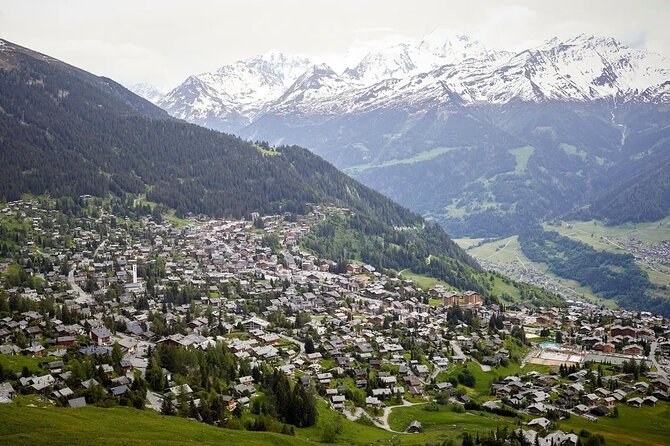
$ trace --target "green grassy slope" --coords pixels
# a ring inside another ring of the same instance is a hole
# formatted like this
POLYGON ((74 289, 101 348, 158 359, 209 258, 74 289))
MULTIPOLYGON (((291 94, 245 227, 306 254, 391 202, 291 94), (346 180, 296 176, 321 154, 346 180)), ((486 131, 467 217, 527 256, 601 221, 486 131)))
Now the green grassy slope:
POLYGON ((226 444, 242 444, 250 446, 308 445, 314 443, 294 437, 272 433, 239 431, 219 428, 195 421, 173 417, 165 417, 148 410, 143 411, 120 407, 107 409, 92 407, 78 409, 29 407, 25 405, 0 405, 0 444, 13 445, 103 445, 107 446, 122 445, 172 445, 195 444, 213 445, 226 444))
MULTIPOLYGON (((569 221, 557 226, 544 224, 545 230, 553 230, 564 236, 588 245, 599 251, 605 251, 620 254, 636 254, 631 249, 630 242, 634 241, 644 246, 650 246, 655 245, 665 240, 670 240, 670 216, 658 221, 639 223, 629 223, 612 226, 607 226, 604 222, 595 220, 585 221, 569 221)), ((637 258, 636 263, 647 273, 651 282, 659 287, 652 294, 657 297, 670 298, 670 290, 667 289, 670 284, 670 268, 658 265, 652 266, 637 258), (662 290, 663 285, 667 288, 662 290)))
POLYGON ((560 423, 560 428, 566 431, 573 430, 578 433, 582 429, 601 434, 605 437, 607 446, 616 446, 633 445, 646 446, 668 444, 669 440, 668 435, 670 431, 670 405, 660 402, 658 406, 652 407, 633 408, 625 405, 619 405, 619 418, 601 418, 595 423, 579 417, 573 417, 569 420, 560 423))
MULTIPOLYGON (((479 261, 486 261, 497 265, 496 269, 511 277, 528 276, 526 269, 541 273, 555 284, 561 286, 561 292, 571 298, 582 295, 586 300, 610 307, 616 308, 615 302, 602 299, 595 295, 592 290, 587 287, 581 286, 578 282, 558 276, 551 271, 545 263, 531 261, 523 252, 518 241, 518 236, 512 236, 504 239, 497 240, 477 246, 470 239, 458 240, 459 245, 466 250, 466 252, 479 261)), ((496 285, 502 291, 517 299, 519 293, 499 281, 496 285)))

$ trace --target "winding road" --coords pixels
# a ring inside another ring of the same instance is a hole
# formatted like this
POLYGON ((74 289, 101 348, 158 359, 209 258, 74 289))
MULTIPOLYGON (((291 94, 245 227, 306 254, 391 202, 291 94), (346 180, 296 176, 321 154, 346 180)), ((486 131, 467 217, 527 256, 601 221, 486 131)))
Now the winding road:
POLYGON ((352 413, 346 410, 344 412, 345 416, 351 421, 355 421, 364 416, 370 419, 376 427, 394 433, 406 433, 403 431, 396 431, 391 428, 388 422, 389 415, 393 409, 401 407, 411 407, 411 406, 427 404, 429 402, 412 403, 403 399, 403 404, 399 405, 385 407, 381 417, 372 417, 360 407, 355 408, 354 412, 352 413))
POLYGON ((290 359, 292 360, 305 353, 305 346, 304 342, 299 341, 296 339, 291 337, 284 334, 279 334, 280 337, 292 343, 296 344, 299 348, 299 352, 290 359))

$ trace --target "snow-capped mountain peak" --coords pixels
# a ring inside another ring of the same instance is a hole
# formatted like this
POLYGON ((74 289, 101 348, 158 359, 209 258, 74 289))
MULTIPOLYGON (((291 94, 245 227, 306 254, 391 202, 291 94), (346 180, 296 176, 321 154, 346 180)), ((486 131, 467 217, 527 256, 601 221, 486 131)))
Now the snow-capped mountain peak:
POLYGON ((449 104, 501 104, 513 101, 589 101, 613 98, 618 102, 632 100, 651 102, 668 102, 670 95, 670 61, 662 55, 624 45, 612 38, 584 34, 568 39, 552 38, 535 47, 517 52, 488 48, 480 42, 464 35, 436 31, 418 40, 397 43, 371 51, 338 75, 330 66, 316 63, 307 57, 287 55, 280 52, 272 52, 223 66, 215 71, 192 76, 161 99, 158 104, 174 116, 222 130, 234 132, 267 114, 337 114, 392 107, 399 108, 424 107, 449 104))
MULTIPOLYGON (((509 60, 499 71, 492 73, 493 77, 501 78, 503 73, 515 77, 515 83, 520 89, 515 92, 516 97, 525 100, 594 100, 608 98, 630 98, 650 88, 663 83, 670 78, 670 61, 662 56, 645 50, 630 48, 609 37, 599 37, 583 34, 564 41, 554 38, 535 48, 520 52, 509 60)), ((513 99, 509 94, 506 100, 513 99)))
POLYGON ((438 30, 426 36, 418 43, 417 48, 423 56, 432 56, 438 60, 428 63, 443 65, 459 63, 468 58, 481 58, 492 51, 484 46, 481 42, 474 40, 467 36, 458 34, 453 34, 438 30))
POLYGON ((368 53, 359 63, 352 67, 346 69, 343 75, 352 81, 361 83, 365 85, 370 85, 385 79, 404 77, 415 71, 417 67, 412 59, 410 44, 398 44, 390 47, 368 53))
POLYGON ((449 33, 442 31, 436 31, 417 41, 401 43, 370 52, 357 64, 344 71, 343 76, 365 85, 371 85, 384 79, 399 78, 426 72, 441 66, 458 64, 468 59, 487 60, 498 59, 502 56, 510 57, 508 53, 486 48, 481 42, 471 39, 467 36, 449 33))
POLYGON ((155 104, 157 104, 160 100, 166 93, 157 87, 149 83, 138 83, 128 87, 128 89, 134 93, 155 104))
POLYGON ((312 103, 333 97, 351 87, 349 80, 339 76, 328 64, 323 64, 314 65, 307 70, 290 86, 282 96, 268 106, 268 109, 272 109, 276 111, 280 109, 287 112, 296 111, 309 111, 309 108, 305 109, 304 105, 308 105, 312 103))
POLYGON ((274 85, 278 84, 286 87, 289 85, 313 63, 310 59, 300 56, 292 56, 279 52, 273 51, 246 60, 242 60, 230 65, 223 66, 215 72, 223 81, 228 76, 240 72, 253 75, 268 85, 274 85))
POLYGON ((174 116, 193 122, 211 126, 212 122, 220 121, 222 125, 214 127, 220 130, 231 131, 239 126, 248 124, 267 103, 281 96, 292 83, 314 63, 306 57, 288 55, 278 52, 270 52, 265 54, 223 66, 212 72, 203 73, 189 78, 162 98, 159 105, 174 116))

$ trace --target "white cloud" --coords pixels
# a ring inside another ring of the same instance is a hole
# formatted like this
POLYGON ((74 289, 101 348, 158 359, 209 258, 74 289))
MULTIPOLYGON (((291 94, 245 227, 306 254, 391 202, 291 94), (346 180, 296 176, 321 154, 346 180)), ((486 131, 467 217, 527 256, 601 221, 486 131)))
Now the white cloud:
POLYGON ((90 40, 67 40, 50 42, 41 50, 66 62, 76 64, 83 68, 96 74, 110 77, 121 82, 128 82, 148 80, 150 74, 164 65, 164 58, 156 51, 130 43, 117 43, 92 39, 90 40), (83 64, 75 63, 76 60, 83 60, 83 64))
POLYGON ((526 0, 416 0, 410 3, 400 0, 347 0, 308 2, 300 0, 247 0, 243 1, 195 0, 187 2, 175 0, 116 0, 112 2, 29 0, 0 0, 0 37, 49 54, 86 69, 127 83, 149 81, 162 87, 172 87, 191 74, 215 69, 219 66, 275 49, 294 54, 306 54, 340 68, 362 57, 368 51, 406 38, 417 39, 437 29, 468 34, 483 41, 487 46, 516 50, 536 45, 553 36, 568 37, 583 33, 612 36, 627 44, 652 50, 670 55, 670 8, 665 0, 648 0, 641 2, 630 0, 564 0, 557 2, 526 0))

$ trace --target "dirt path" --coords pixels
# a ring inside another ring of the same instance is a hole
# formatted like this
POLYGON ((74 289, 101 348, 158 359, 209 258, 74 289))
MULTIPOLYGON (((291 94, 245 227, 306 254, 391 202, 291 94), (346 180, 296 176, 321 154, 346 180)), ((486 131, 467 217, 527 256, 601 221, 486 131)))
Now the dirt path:
POLYGON ((370 419, 376 427, 394 433, 406 433, 402 431, 396 431, 391 428, 388 422, 388 419, 393 409, 400 407, 410 407, 416 405, 421 405, 429 403, 427 402, 414 403, 404 400, 402 405, 390 406, 385 408, 381 417, 372 417, 360 407, 356 408, 353 413, 347 410, 344 411, 345 417, 351 421, 355 421, 364 416, 370 419))
POLYGON ((527 266, 526 265, 519 256, 518 254, 515 254, 516 259, 519 261, 522 266, 522 267, 524 270, 528 270, 527 266))

